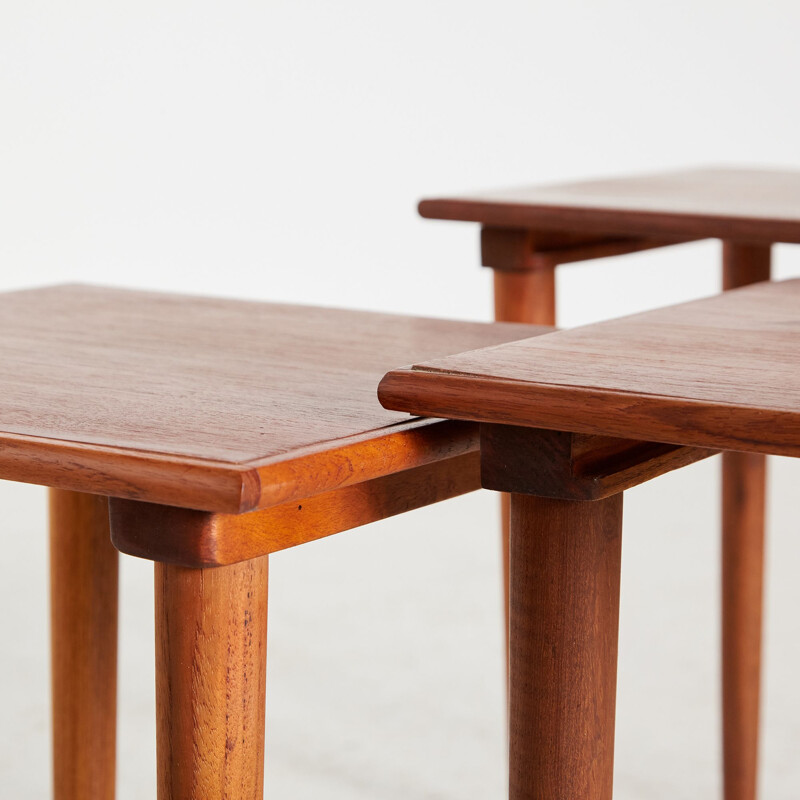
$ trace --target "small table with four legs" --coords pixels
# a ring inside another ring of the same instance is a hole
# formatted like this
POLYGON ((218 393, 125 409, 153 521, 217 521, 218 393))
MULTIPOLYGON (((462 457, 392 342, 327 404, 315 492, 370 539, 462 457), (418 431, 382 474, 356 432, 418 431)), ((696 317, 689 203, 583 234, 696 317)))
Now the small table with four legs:
POLYGON ((156 561, 158 797, 258 799, 262 796, 268 554, 484 486, 512 493, 511 798, 611 797, 621 503, 624 488, 721 450, 800 455, 800 388, 796 371, 800 281, 743 289, 723 297, 562 333, 526 326, 455 323, 384 315, 66 286, 0 295, 0 335, 4 392, 0 398, 0 477, 51 486, 51 539, 55 793, 57 800, 113 797, 116 673, 116 549, 156 561), (379 408, 374 389, 386 368, 417 359, 424 365, 390 373, 381 384, 381 401, 397 410, 453 419, 411 419, 379 408))
POLYGON ((378 391, 386 407, 426 415, 481 422, 482 486, 511 493, 510 542, 510 800, 554 800, 562 798, 611 799, 612 789, 622 498, 624 489, 719 451, 800 457, 800 279, 739 289, 716 297, 439 360, 388 373, 378 391))
MULTIPOLYGON (((724 290, 770 279, 771 244, 800 242, 800 171, 707 168, 638 176, 476 193, 469 196, 426 199, 419 204, 422 217, 480 223, 482 263, 494 270, 496 319, 550 325, 555 325, 555 270, 558 265, 653 249, 701 239, 722 239, 722 281, 724 290)), ((766 476, 764 456, 752 453, 726 452, 722 459, 722 631, 723 735, 726 800, 754 800, 756 784, 757 761, 765 487, 766 476)))
POLYGON ((531 326, 448 322, 360 312, 197 298, 78 286, 65 286, 0 294, 0 478, 47 485, 51 488, 51 565, 54 792, 55 800, 111 800, 114 795, 116 711, 117 583, 117 550, 155 561, 158 797, 162 800, 261 800, 263 783, 268 554, 480 488, 477 424, 416 418, 382 409, 375 394, 380 377, 392 366, 528 337, 548 330, 531 326))

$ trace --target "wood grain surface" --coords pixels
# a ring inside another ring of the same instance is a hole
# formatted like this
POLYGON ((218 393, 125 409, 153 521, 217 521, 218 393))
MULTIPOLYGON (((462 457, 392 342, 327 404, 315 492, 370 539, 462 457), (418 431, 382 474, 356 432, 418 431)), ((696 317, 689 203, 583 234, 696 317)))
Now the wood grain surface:
POLYGON ((753 800, 757 795, 759 737, 764 565, 764 532, 766 460, 763 455, 751 453, 726 453, 722 463, 723 511, 722 567, 722 690, 724 793, 725 800, 753 800))
POLYGON ((720 296, 464 354, 389 373, 380 384, 379 397, 387 407, 422 414, 630 438, 719 449, 800 456, 800 279, 778 283, 764 283, 727 292, 720 296))
MULTIPOLYGON (((482 264, 493 267, 493 286, 495 319, 501 321, 556 326, 556 296, 555 265, 539 265, 532 263, 531 254, 534 248, 558 247, 562 248, 575 245, 573 239, 582 237, 536 235, 528 231, 516 231, 483 228, 481 232, 481 244, 482 264)), ((509 644, 509 539, 510 497, 504 493, 500 495, 500 532, 503 574, 504 625, 507 657, 509 644)))
POLYGON ((52 489, 49 496, 50 526, 50 583, 53 735, 53 795, 56 800, 113 800, 115 794, 118 598, 118 554, 110 542, 108 504, 106 497, 52 489))
POLYGON ((155 563, 156 675, 158 787, 158 800, 263 800, 267 627, 268 556, 234 565, 212 569, 190 569, 168 564, 155 563))
POLYGON ((512 494, 511 506, 510 761, 510 800, 612 800, 622 510, 623 494, 593 502, 570 501, 512 494))
POLYGON ((555 268, 548 268, 523 272, 495 270, 493 275, 495 316, 500 322, 511 319, 524 320, 529 323, 534 319, 539 320, 539 324, 555 325, 556 313, 555 288, 555 268))
POLYGON ((468 196, 425 199, 419 205, 420 215, 428 218, 471 221, 499 227, 554 231, 566 230, 624 236, 647 235, 685 236, 691 238, 715 238, 762 242, 800 242, 800 171, 753 169, 706 168, 699 169, 478 193, 468 196))
MULTIPOLYGON (((560 264, 591 260, 636 253, 685 243, 692 240, 684 237, 658 238, 651 237, 609 236, 554 231, 484 226, 481 230, 481 265, 500 271, 530 272, 552 270, 560 264)), ((522 317, 496 318, 508 321, 533 321, 522 317)), ((549 324, 540 320, 538 324, 549 324)))
MULTIPOLYGON (((757 795, 760 727, 762 627, 764 570, 764 545, 767 465, 765 456, 757 453, 727 452, 722 455, 722 603, 722 697, 724 800, 754 800, 757 795)), ((771 246, 723 242, 723 286, 725 290, 769 280, 771 275, 771 246)))
POLYGON ((480 455, 477 449, 464 455, 316 495, 303 500, 241 514, 220 514, 112 498, 109 503, 111 539, 119 551, 130 555, 191 567, 206 567, 230 564, 292 547, 466 493, 480 488, 480 455))
POLYGON ((616 494, 671 471, 716 454, 713 450, 668 444, 627 440, 608 437, 504 425, 482 424, 481 429, 481 483, 485 489, 563 499, 594 501, 616 494))
POLYGON ((350 311, 201 298, 81 286, 62 286, 0 294, 0 478, 207 510, 234 513, 280 503, 460 455, 474 448, 474 431, 442 427, 434 420, 414 420, 382 409, 374 396, 379 377, 390 367, 532 335, 539 331, 527 327, 462 323, 350 311))

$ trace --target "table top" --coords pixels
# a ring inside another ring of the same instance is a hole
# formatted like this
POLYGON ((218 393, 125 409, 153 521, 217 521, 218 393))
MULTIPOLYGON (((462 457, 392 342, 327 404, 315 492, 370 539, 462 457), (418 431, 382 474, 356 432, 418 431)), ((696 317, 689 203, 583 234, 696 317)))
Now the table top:
POLYGON ((86 286, 68 285, 0 294, 0 478, 199 509, 235 513, 291 500, 450 457, 476 446, 475 425, 410 419, 404 414, 384 410, 377 401, 376 388, 382 373, 395 366, 529 336, 545 329, 522 325, 465 323, 331 309, 182 296, 86 286))
POLYGON ((758 242, 800 242, 800 171, 732 168, 702 168, 682 171, 486 192, 467 196, 425 199, 419 205, 421 216, 430 218, 479 222, 490 226, 533 229, 574 230, 600 234, 742 239, 758 242))
POLYGON ((727 292, 719 296, 445 358, 390 372, 381 383, 378 396, 387 407, 421 414, 702 447, 800 456, 800 279, 776 283, 764 283, 727 292))

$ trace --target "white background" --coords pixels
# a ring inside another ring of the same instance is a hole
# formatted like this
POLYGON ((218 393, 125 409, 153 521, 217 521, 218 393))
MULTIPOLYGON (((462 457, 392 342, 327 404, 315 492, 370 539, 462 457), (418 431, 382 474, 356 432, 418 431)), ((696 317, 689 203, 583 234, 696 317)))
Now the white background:
MULTIPOLYGON (((78 281, 489 320, 490 274, 478 268, 476 227, 419 220, 414 209, 419 196, 710 163, 800 167, 798 89, 800 5, 774 0, 467 2, 182 2, 107 3, 2 0, 0 15, 0 288, 78 281)), ((500 798, 503 784, 503 701, 497 546, 492 497, 482 493, 274 557, 272 570, 267 795, 280 798, 500 798)), ((619 797, 692 798, 717 792, 717 465, 708 462, 629 493, 621 638, 617 773, 619 797)), ((5 630, 0 672, 0 775, 4 797, 39 798, 48 792, 46 556, 42 489, 5 484, 1 595, 5 630)), ((763 787, 770 798, 795 798, 800 780, 796 634, 797 464, 774 460, 763 787)), ((571 325, 711 293, 719 284, 718 244, 706 243, 560 269, 559 322, 571 325)), ((120 798, 153 794, 151 567, 126 558, 122 574, 120 798)), ((800 249, 776 248, 776 276, 800 275, 800 249)))

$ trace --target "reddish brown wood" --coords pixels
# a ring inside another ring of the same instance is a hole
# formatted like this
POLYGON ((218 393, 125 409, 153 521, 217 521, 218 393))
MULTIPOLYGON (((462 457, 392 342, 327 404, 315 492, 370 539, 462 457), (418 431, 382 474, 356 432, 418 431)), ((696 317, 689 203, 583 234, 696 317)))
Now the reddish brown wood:
POLYGON ((686 243, 695 240, 682 237, 672 238, 618 238, 607 240, 600 239, 588 244, 542 251, 534 253, 531 258, 531 264, 534 269, 546 269, 562 264, 593 260, 616 256, 632 254, 686 243))
POLYGON ((51 655, 52 661, 53 756, 54 796, 56 800, 113 800, 115 788, 118 569, 118 556, 110 541, 106 497, 58 490, 50 490, 51 655))
POLYGON ((734 241, 722 241, 722 263, 723 269, 722 276, 723 290, 729 290, 760 282, 769 281, 771 276, 771 243, 765 244, 756 244, 734 241))
POLYGON ((762 627, 764 545, 764 526, 766 467, 764 455, 743 453, 725 453, 723 459, 722 482, 723 533, 722 546, 722 684, 724 791, 725 800, 754 800, 757 788, 762 627))
POLYGON ((800 456, 800 372, 796 368, 800 355, 800 279, 778 283, 763 283, 703 300, 455 356, 387 374, 381 383, 378 395, 388 407, 420 414, 579 432, 699 447, 800 456))
MULTIPOLYGON (((723 457, 722 480, 722 664, 724 796, 726 800, 754 800, 757 791, 764 556, 764 521, 766 486, 766 462, 764 456, 750 453, 724 453, 723 457)), ((771 246, 723 241, 723 288, 727 290, 770 279, 771 246)))
MULTIPOLYGON (((556 304, 555 267, 559 264, 637 252, 679 243, 686 240, 623 237, 612 239, 600 236, 575 232, 488 227, 481 228, 481 249, 482 265, 493 268, 495 315, 497 321, 520 322, 551 326, 556 325, 556 304)), ((501 494, 501 537, 506 639, 508 635, 508 599, 509 595, 508 538, 509 498, 501 494)))
POLYGON ((604 237, 599 235, 568 231, 503 228, 484 226, 481 230, 481 245, 482 265, 498 270, 512 271, 549 270, 560 264, 575 262, 628 254, 684 243, 692 240, 687 238, 619 237, 604 237))
POLYGON ((219 797, 234 800, 261 800, 263 795, 268 559, 264 557, 234 565, 209 569, 192 569, 159 563, 155 564, 156 610, 156 671, 158 800, 206 800, 219 797))
MULTIPOLYGON (((495 320, 505 322, 513 322, 552 326, 556 325, 556 305, 555 268, 551 266, 533 270, 529 258, 537 246, 568 246, 572 241, 569 237, 541 234, 530 231, 513 231, 483 228, 481 234, 482 263, 493 268, 495 320)), ((505 494, 500 495, 501 516, 501 543, 503 570, 503 592, 505 615, 506 650, 508 650, 509 610, 509 497, 505 494)))
POLYGON ((539 249, 558 246, 567 247, 576 241, 583 241, 581 237, 568 234, 564 235, 543 233, 538 231, 483 228, 481 232, 481 244, 482 264, 494 269, 494 287, 495 317, 496 321, 524 323, 551 326, 555 325, 555 270, 551 264, 535 270, 532 258, 539 249))
POLYGON ((423 200, 418 208, 422 217, 471 221, 494 227, 581 233, 587 235, 634 237, 668 236, 672 237, 738 239, 743 241, 800 243, 800 171, 708 168, 489 192, 467 197, 454 197, 423 200))
MULTIPOLYGON (((534 268, 530 260, 532 254, 539 245, 539 236, 537 231, 526 229, 497 228, 483 226, 480 233, 481 261, 482 265, 493 269, 507 271, 526 271, 534 268)), ((567 244, 562 239, 556 239, 556 243, 562 245, 567 244)))
MULTIPOLYGON (((498 269, 532 271, 528 273, 495 274, 497 310, 508 319, 525 319, 526 312, 554 323, 555 298, 541 284, 554 284, 555 265, 677 243, 676 238, 731 237, 723 243, 724 289, 770 279, 770 245, 774 241, 800 242, 800 172, 754 170, 706 169, 491 193, 479 197, 430 200, 420 203, 420 214, 433 218, 468 220, 482 223, 483 264, 498 269)), ((725 453, 723 475, 723 497, 739 496, 738 504, 723 502, 723 573, 730 569, 738 572, 722 580, 729 588, 740 582, 742 595, 751 598, 751 604, 730 599, 723 604, 723 629, 728 632, 723 657, 723 677, 725 704, 726 800, 753 800, 755 783, 757 744, 758 668, 752 664, 756 645, 743 654, 733 641, 760 642, 761 608, 761 557, 751 556, 749 573, 733 551, 751 548, 763 538, 763 522, 752 510, 763 506, 763 471, 756 468, 760 456, 725 453)), ((663 435, 679 442, 678 423, 663 435)), ((561 400, 554 392, 540 402, 556 404, 561 400)), ((507 524, 507 502, 503 498, 503 530, 507 524)), ((687 428, 704 422, 687 419, 687 428)), ((739 440, 735 446, 748 448, 748 442, 739 440)), ((623 436, 624 426, 613 431, 623 436)), ((624 397, 618 410, 624 411, 624 397)))
POLYGON ((478 449, 477 430, 473 425, 452 421, 408 419, 402 422, 371 430, 345 440, 321 443, 310 452, 306 449, 285 453, 258 468, 260 488, 259 508, 266 508, 306 498, 319 493, 338 490, 425 467, 433 467, 427 474, 435 476, 437 465, 474 452, 478 449))
POLYGON ((240 515, 217 514, 113 498, 110 503, 111 533, 115 546, 124 553, 149 559, 195 567, 225 565, 249 559, 294 546, 456 496, 480 488, 479 451, 472 452, 452 459, 289 503, 240 515))
POLYGON ((481 425, 481 471, 483 487, 494 490, 573 500, 599 500, 715 454, 712 450, 579 434, 505 425, 481 425))
POLYGON ((555 268, 523 272, 495 270, 493 275, 494 285, 495 318, 499 321, 515 320, 519 322, 530 322, 535 319, 549 321, 535 323, 539 325, 555 325, 556 310, 555 301, 555 268))
POLYGON ((510 568, 509 564, 510 554, 510 495, 506 493, 500 493, 500 527, 502 570, 502 584, 504 608, 504 618, 503 618, 505 638, 506 669, 508 670, 509 649, 510 645, 510 568))
MULTIPOLYGON (((556 320, 555 269, 549 267, 544 269, 520 271, 512 271, 497 269, 493 271, 495 316, 496 321, 511 321, 553 326, 556 320)), ((509 611, 509 497, 505 494, 500 495, 501 516, 501 544, 503 564, 503 591, 505 614, 506 651, 508 651, 509 611)), ((522 240, 518 237, 516 241, 511 243, 497 236, 488 237, 484 228, 483 243, 484 264, 502 258, 497 252, 487 251, 486 240, 490 242, 489 248, 504 246, 509 257, 513 258, 513 248, 528 248, 528 239, 522 240)))
POLYGON ((415 420, 383 410, 375 399, 375 386, 387 367, 536 334, 528 327, 428 320, 380 314, 200 298, 78 286, 63 286, 0 294, 0 370, 4 388, 0 398, 0 477, 229 514, 274 505, 459 455, 472 447, 472 435, 430 420, 415 420))
POLYGON ((510 680, 510 800, 553 800, 557 798, 611 800, 612 792, 622 505, 622 493, 597 502, 566 501, 513 494, 511 504, 511 641, 510 680))

